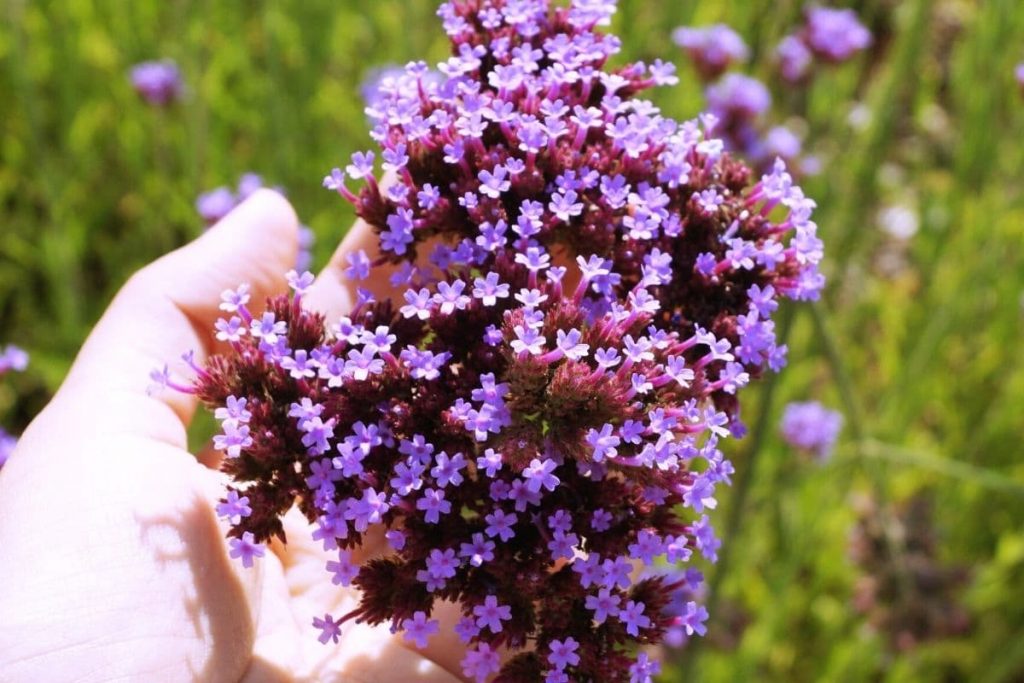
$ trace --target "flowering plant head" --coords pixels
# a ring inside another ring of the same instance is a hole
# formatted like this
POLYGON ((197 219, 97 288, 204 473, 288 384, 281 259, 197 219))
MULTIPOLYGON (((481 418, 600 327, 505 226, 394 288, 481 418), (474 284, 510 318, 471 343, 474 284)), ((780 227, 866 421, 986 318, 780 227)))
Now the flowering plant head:
POLYGON ((183 87, 181 74, 176 64, 169 60, 143 62, 132 67, 129 75, 132 86, 141 97, 150 104, 158 106, 167 106, 180 99, 183 93, 183 87))
POLYGON ((794 402, 787 405, 782 417, 780 430, 785 441, 796 448, 813 453, 821 460, 827 460, 831 455, 843 423, 842 414, 827 408, 815 401, 808 402, 794 402))
POLYGON ((804 35, 807 47, 818 57, 828 62, 839 63, 850 59, 855 53, 865 49, 871 44, 872 38, 871 32, 860 22, 855 11, 851 9, 842 9, 816 6, 806 9, 804 35))
POLYGON ((702 79, 710 81, 715 79, 727 70, 732 64, 745 61, 749 53, 747 46, 739 34, 726 24, 717 24, 706 27, 679 27, 673 31, 672 37, 674 42, 684 50, 692 61, 702 79))
POLYGON ((700 573, 637 575, 635 565, 688 562, 696 551, 713 560, 719 544, 706 515, 733 469, 718 447, 723 439, 743 433, 736 393, 753 379, 784 364, 786 348, 776 344, 772 316, 781 298, 814 299, 823 284, 813 207, 780 163, 759 180, 707 132, 714 121, 677 123, 638 95, 646 88, 676 83, 671 64, 607 66, 620 41, 599 31, 616 9, 612 0, 579 0, 556 8, 544 0, 453 0, 438 9, 453 48, 435 80, 422 62, 407 65, 405 77, 385 79, 370 113, 387 183, 376 180, 376 151, 359 152, 325 179, 379 235, 379 254, 349 253, 347 275, 357 281, 386 266, 399 296, 377 300, 364 289, 350 315, 332 321, 302 306, 312 275, 290 273, 293 296, 270 299, 263 312, 252 312, 247 287, 225 293, 216 333, 231 347, 196 370, 193 391, 215 409, 223 429, 214 441, 234 482, 219 510, 232 523, 232 553, 250 565, 270 537, 283 535, 281 516, 296 504, 314 526, 314 538, 339 554, 326 568, 335 582, 361 589, 361 603, 350 613, 316 618, 324 642, 336 641, 346 620, 390 624, 420 646, 443 626, 432 616, 439 599, 457 603, 463 618, 452 628, 467 646, 463 673, 478 681, 646 681, 658 668, 637 646, 660 643, 671 630, 702 634, 707 613, 694 599, 678 604, 679 591, 697 595, 700 573), (355 566, 351 552, 374 526, 386 529, 389 551, 355 566))

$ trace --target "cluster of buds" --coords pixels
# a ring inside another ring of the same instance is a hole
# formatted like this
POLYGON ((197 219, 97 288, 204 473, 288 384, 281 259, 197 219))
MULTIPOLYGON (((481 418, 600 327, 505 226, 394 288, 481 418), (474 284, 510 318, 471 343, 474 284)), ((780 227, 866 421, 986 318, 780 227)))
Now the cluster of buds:
MULTIPOLYGON (((24 371, 28 364, 29 358, 27 353, 19 347, 9 344, 0 353, 0 376, 12 371, 19 372, 24 371)), ((0 468, 2 468, 15 448, 18 439, 0 427, 0 468)))
POLYGON ((857 503, 858 520, 851 535, 850 554, 863 573, 857 584, 854 604, 856 609, 867 617, 873 628, 886 637, 892 651, 904 652, 930 640, 961 635, 971 626, 969 614, 956 598, 969 579, 969 573, 965 567, 944 565, 939 559, 930 497, 918 493, 900 505, 881 508, 872 498, 864 498, 857 503))
POLYGON ((462 672, 473 681, 648 681, 659 666, 638 647, 660 643, 671 633, 703 634, 707 611, 694 599, 674 603, 674 596, 699 594, 699 572, 644 575, 638 568, 687 562, 698 553, 713 561, 719 545, 707 514, 734 470, 719 448, 722 440, 744 433, 736 394, 749 382, 785 363, 786 348, 777 344, 772 316, 781 299, 815 299, 824 282, 816 267, 823 254, 808 200, 780 161, 759 180, 696 120, 678 124, 637 94, 649 87, 676 83, 673 66, 660 62, 607 68, 620 41, 599 31, 615 10, 615 0, 575 0, 568 6, 552 6, 545 0, 453 0, 438 10, 454 50, 435 78, 422 62, 382 81, 370 115, 388 183, 378 183, 375 151, 360 152, 325 179, 379 235, 378 254, 350 253, 346 275, 358 282, 386 268, 399 295, 377 299, 363 288, 348 316, 329 320, 302 305, 313 276, 291 272, 292 295, 269 299, 263 312, 251 309, 247 287, 225 293, 216 334, 228 347, 196 370, 192 391, 215 410, 223 428, 214 441, 234 482, 218 509, 231 525, 232 555, 251 565, 271 537, 283 537, 282 516, 295 505, 313 525, 313 538, 338 556, 324 567, 336 584, 358 587, 362 600, 352 612, 315 618, 323 642, 336 641, 346 621, 386 624, 421 647, 442 628, 453 629, 467 646, 462 672), (352 552, 375 527, 384 530, 388 550, 356 565, 352 552), (463 618, 451 625, 431 617, 439 600, 456 603, 463 618))
MULTIPOLYGON (((223 218, 233 209, 255 192, 265 186, 262 176, 250 172, 242 175, 235 190, 224 185, 200 194, 195 203, 196 209, 208 228, 223 218)), ((315 236, 311 229, 302 225, 299 230, 299 248, 295 266, 297 270, 305 270, 312 263, 312 252, 315 236)), ((281 187, 272 187, 276 191, 283 193, 281 187)))

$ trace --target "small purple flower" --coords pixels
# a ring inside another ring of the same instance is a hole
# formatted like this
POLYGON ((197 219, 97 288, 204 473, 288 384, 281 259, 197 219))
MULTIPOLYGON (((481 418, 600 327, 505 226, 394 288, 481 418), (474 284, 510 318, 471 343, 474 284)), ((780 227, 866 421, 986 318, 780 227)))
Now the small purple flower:
POLYGON ((440 515, 451 513, 451 502, 445 500, 445 494, 443 490, 429 488, 424 491, 423 497, 417 501, 416 505, 417 509, 425 511, 425 522, 435 524, 440 521, 440 515))
POLYGON ((871 44, 872 38, 870 31, 860 23, 855 12, 850 9, 836 9, 824 7, 811 7, 806 12, 805 36, 808 47, 822 58, 835 63, 846 61, 855 53, 866 48, 871 44))
POLYGON ((349 587, 360 571, 359 565, 353 562, 351 558, 351 550, 339 549, 337 561, 329 560, 326 565, 326 570, 332 574, 332 583, 335 585, 340 585, 344 587, 349 587))
POLYGON ((567 332, 563 330, 558 330, 556 336, 556 346, 565 356, 571 360, 580 360, 586 357, 589 351, 589 345, 581 342, 582 334, 578 329, 572 329, 567 332))
POLYGON ((562 640, 553 639, 550 644, 550 653, 547 660, 560 671, 568 666, 575 666, 580 662, 580 657, 576 652, 579 647, 579 642, 570 636, 562 640))
POLYGON ((460 640, 463 644, 467 644, 480 633, 480 629, 476 624, 476 620, 471 617, 462 617, 456 624, 454 629, 460 640))
POLYGON ((345 168, 348 177, 357 180, 372 176, 374 171, 374 163, 375 155, 371 150, 367 152, 355 152, 351 158, 351 163, 345 168))
POLYGON ((485 520, 488 525, 485 530, 486 534, 490 537, 498 537, 505 543, 515 535, 513 527, 517 521, 517 515, 514 513, 506 513, 499 509, 485 516, 485 520))
POLYGON ((239 524, 242 518, 248 516, 252 513, 252 509, 249 505, 249 498, 245 496, 240 496, 236 490, 230 488, 224 502, 218 503, 216 510, 218 516, 227 519, 230 524, 235 525, 239 524))
POLYGON ((585 438, 586 442, 593 448, 593 452, 592 456, 597 463, 607 458, 614 458, 617 454, 616 448, 620 445, 621 439, 613 434, 613 426, 610 424, 604 424, 600 431, 592 428, 588 432, 585 438))
POLYGON ((200 216, 207 225, 212 225, 226 216, 237 204, 236 197, 229 187, 218 187, 199 196, 196 201, 196 209, 200 216))
POLYGON ((527 483, 528 490, 535 493, 539 492, 542 488, 553 492, 561 480, 552 472, 557 468, 557 464, 553 460, 547 459, 542 460, 534 458, 523 472, 523 476, 527 483))
POLYGON ((821 460, 827 460, 831 454, 843 423, 842 414, 826 408, 817 402, 794 402, 786 406, 782 417, 780 430, 786 442, 797 448, 813 452, 821 460))
POLYGON ((813 64, 813 54, 801 38, 793 34, 782 39, 774 51, 778 62, 781 77, 789 83, 798 83, 807 77, 813 64))
POLYGON ((476 648, 468 650, 462 662, 463 673, 478 683, 483 683, 493 674, 499 671, 501 666, 499 653, 485 643, 480 643, 476 648))
POLYGON ((599 508, 592 513, 591 526, 595 532, 600 532, 607 531, 610 527, 613 518, 611 514, 602 508, 599 508))
POLYGON ((130 75, 131 84, 141 97, 149 103, 158 106, 166 106, 180 99, 183 93, 183 87, 181 74, 176 64, 169 60, 143 62, 131 68, 130 75))
POLYGON ((639 637, 639 629, 645 629, 650 627, 652 622, 644 613, 645 606, 643 602, 635 602, 631 600, 626 602, 619 612, 618 617, 626 627, 627 634, 639 637))
POLYGON ((733 64, 745 61, 748 55, 748 49, 741 36, 724 23, 706 27, 679 27, 673 31, 672 38, 675 43, 684 49, 697 68, 702 78, 709 81, 716 78, 727 70, 733 64))
POLYGON ((249 568, 253 566, 253 559, 265 556, 265 550, 262 545, 255 543, 254 535, 250 532, 244 532, 241 538, 231 538, 229 541, 229 556, 234 559, 241 558, 243 567, 249 568))
POLYGON ((480 192, 495 199, 500 198, 501 194, 509 190, 511 186, 511 182, 507 179, 508 171, 505 166, 498 165, 492 171, 481 170, 478 175, 480 182, 480 192))
POLYGON ((0 354, 0 375, 10 371, 21 372, 25 370, 28 365, 29 357, 27 353, 22 349, 12 344, 8 344, 0 354))
POLYGON ((477 624, 481 629, 488 628, 494 633, 499 633, 503 631, 502 621, 506 621, 511 620, 511 608, 506 605, 500 605, 494 595, 488 595, 485 599, 484 604, 475 606, 472 611, 477 618, 477 624))
POLYGON ((592 595, 588 595, 585 600, 585 607, 594 613, 594 621, 598 624, 602 624, 607 618, 618 616, 621 599, 618 595, 611 593, 609 589, 605 588, 601 588, 596 596, 592 595))
POLYGON ((330 614, 325 614, 323 619, 314 617, 313 622, 313 626, 321 631, 321 635, 317 639, 323 644, 333 641, 336 645, 338 643, 341 635, 341 628, 340 621, 335 621, 330 614))
POLYGON ((629 683, 652 683, 653 677, 661 673, 661 666, 660 662, 650 659, 646 652, 640 652, 637 656, 637 660, 629 668, 630 676, 629 683))
POLYGON ((485 306, 495 306, 498 298, 507 298, 509 294, 510 285, 506 283, 500 283, 498 273, 491 272, 484 278, 476 278, 474 282, 473 297, 481 300, 485 306))
POLYGON ((693 601, 691 601, 686 604, 685 612, 681 618, 683 627, 684 627, 687 635, 691 635, 695 634, 702 636, 706 634, 707 630, 705 623, 709 615, 705 607, 693 601))
POLYGON ((474 533, 470 543, 462 543, 459 554, 469 559, 471 565, 478 567, 494 559, 493 551, 496 546, 494 542, 487 539, 480 533, 474 533))
POLYGON ((767 110, 771 103, 771 97, 766 87, 759 81, 751 77, 731 72, 706 90, 708 110, 723 120, 745 120, 755 119, 767 110))
POLYGON ((426 614, 422 611, 416 611, 412 619, 407 619, 403 621, 401 627, 404 632, 404 638, 409 641, 415 642, 416 646, 421 649, 426 648, 429 636, 439 633, 440 626, 439 621, 435 619, 428 619, 426 614))

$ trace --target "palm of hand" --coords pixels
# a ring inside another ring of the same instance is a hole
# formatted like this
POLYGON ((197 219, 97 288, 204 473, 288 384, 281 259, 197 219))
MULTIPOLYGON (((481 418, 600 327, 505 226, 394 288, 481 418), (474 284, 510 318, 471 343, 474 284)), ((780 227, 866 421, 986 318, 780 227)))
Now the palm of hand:
MULTIPOLYGON (((29 428, 0 479, 0 668, 10 680, 280 681, 289 680, 455 683, 457 645, 439 640, 422 654, 383 627, 347 624, 339 645, 318 643, 312 617, 346 613, 359 601, 356 592, 327 583, 324 567, 331 555, 310 541, 305 521, 298 514, 285 520, 289 546, 275 545, 251 570, 230 559, 215 506, 224 489, 223 475, 199 463, 185 448, 185 430, 194 406, 183 396, 148 397, 143 391, 148 370, 190 347, 208 351, 218 292, 244 281, 253 283, 254 300, 279 287, 281 275, 294 257, 295 220, 290 208, 277 194, 259 193, 203 238, 143 270, 120 294, 87 342, 59 394, 29 428)), ((309 304, 336 313, 350 295, 339 282, 334 264, 321 277, 309 304)), ((339 252, 370 243, 372 236, 362 226, 352 232, 339 252)))

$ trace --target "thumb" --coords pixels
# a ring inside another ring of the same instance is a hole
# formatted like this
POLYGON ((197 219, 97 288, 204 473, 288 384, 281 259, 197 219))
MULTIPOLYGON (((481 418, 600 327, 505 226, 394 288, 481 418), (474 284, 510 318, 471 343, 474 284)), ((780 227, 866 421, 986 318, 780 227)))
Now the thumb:
POLYGON ((73 411, 92 432, 109 432, 151 437, 185 448, 187 427, 196 404, 192 397, 171 390, 149 396, 150 372, 169 363, 173 369, 181 354, 191 349, 200 363, 213 347, 212 329, 217 317, 221 291, 249 283, 254 303, 284 289, 284 273, 294 265, 297 249, 297 219, 291 205, 278 192, 263 190, 255 193, 198 239, 141 269, 121 289, 85 343, 54 403, 72 402, 73 411))

